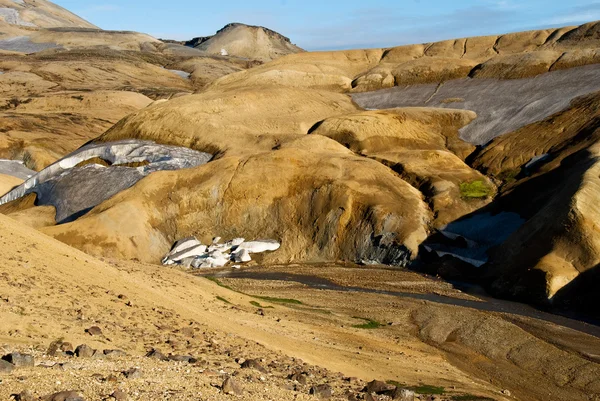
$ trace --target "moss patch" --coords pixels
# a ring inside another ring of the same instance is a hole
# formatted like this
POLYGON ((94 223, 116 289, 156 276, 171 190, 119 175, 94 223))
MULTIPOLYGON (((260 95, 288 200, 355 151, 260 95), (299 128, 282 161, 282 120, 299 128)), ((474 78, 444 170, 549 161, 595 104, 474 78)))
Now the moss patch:
POLYGON ((460 184, 460 189, 461 197, 465 199, 476 199, 487 198, 492 196, 494 191, 484 181, 480 180, 469 182, 464 182, 460 184))
POLYGON ((268 302, 286 304, 302 305, 303 304, 301 301, 293 299, 281 298, 272 297, 264 296, 252 296, 252 297, 263 300, 268 302))
POLYGON ((493 399, 486 397, 478 396, 470 394, 467 394, 463 395, 459 395, 453 396, 450 398, 454 401, 494 401, 493 399))
POLYGON ((237 291, 236 291, 230 287, 222 283, 220 280, 215 277, 206 276, 205 278, 213 282, 219 286, 235 292, 239 292, 237 291))
POLYGON ((266 308, 264 309, 271 308, 272 310, 273 306, 264 306, 259 303, 260 302, 254 301, 250 301, 250 304, 256 307, 261 308, 266 308))
POLYGON ((440 387, 429 385, 419 385, 421 386, 408 387, 408 389, 413 391, 418 394, 437 395, 441 395, 445 393, 445 389, 444 387, 440 387))
POLYGON ((205 276, 205 278, 213 282, 221 287, 237 293, 268 302, 275 303, 283 304, 300 305, 304 305, 301 301, 293 299, 272 297, 264 296, 256 296, 244 293, 236 290, 231 287, 226 285, 221 282, 218 278, 209 276, 205 276))
POLYGON ((382 324, 381 323, 367 318, 355 317, 353 318, 358 319, 360 319, 365 321, 367 323, 357 325, 353 325, 352 327, 362 329, 376 329, 382 326, 382 324))
POLYGON ((228 304, 231 304, 231 302, 224 298, 219 296, 216 297, 216 298, 221 301, 228 304))

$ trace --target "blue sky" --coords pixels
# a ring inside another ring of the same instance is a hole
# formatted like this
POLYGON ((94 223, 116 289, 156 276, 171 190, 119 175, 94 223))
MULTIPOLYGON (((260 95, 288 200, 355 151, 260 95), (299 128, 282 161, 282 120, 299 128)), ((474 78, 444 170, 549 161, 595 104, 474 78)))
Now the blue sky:
POLYGON ((157 37, 183 40, 212 34, 229 22, 241 22, 271 28, 291 38, 292 42, 308 50, 386 47, 470 36, 506 33, 523 30, 579 24, 600 19, 600 0, 459 0, 253 0, 200 1, 196 0, 53 0, 59 4, 104 29, 141 31, 157 37))

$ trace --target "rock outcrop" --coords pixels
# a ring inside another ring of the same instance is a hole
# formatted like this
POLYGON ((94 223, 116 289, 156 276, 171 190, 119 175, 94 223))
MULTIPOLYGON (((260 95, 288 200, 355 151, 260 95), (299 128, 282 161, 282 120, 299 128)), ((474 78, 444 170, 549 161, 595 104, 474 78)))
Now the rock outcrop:
POLYGON ((178 237, 195 235, 202 243, 209 243, 216 231, 229 238, 278 238, 283 245, 278 252, 265 256, 264 261, 288 262, 292 260, 336 260, 369 261, 399 265, 406 265, 416 254, 419 243, 426 237, 430 213, 419 192, 383 164, 356 155, 330 139, 315 134, 283 145, 280 149, 246 156, 224 157, 195 169, 155 173, 94 209, 87 215, 71 223, 44 229, 46 233, 93 254, 113 255, 153 262, 159 261, 178 237), (114 224, 126 226, 128 230, 113 230, 114 224))

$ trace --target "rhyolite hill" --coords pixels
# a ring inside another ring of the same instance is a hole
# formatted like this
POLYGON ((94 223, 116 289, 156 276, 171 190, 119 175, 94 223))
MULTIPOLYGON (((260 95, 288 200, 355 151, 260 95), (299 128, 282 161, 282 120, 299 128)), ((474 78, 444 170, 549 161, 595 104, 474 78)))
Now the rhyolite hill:
MULTIPOLYGON (((73 166, 60 178, 63 191, 41 201, 12 201, 2 207, 10 213, 40 215, 42 231, 93 255, 158 262, 176 239, 194 235, 206 242, 214 236, 277 239, 283 247, 263 261, 281 263, 341 260, 418 267, 449 278, 463 278, 480 282, 495 294, 544 304, 563 305, 592 313, 600 245, 597 202, 597 130, 600 23, 577 26, 378 49, 289 54, 258 66, 239 57, 263 61, 273 50, 271 42, 253 41, 250 53, 224 57, 211 55, 258 28, 265 38, 291 43, 263 28, 233 24, 193 49, 133 32, 104 32, 63 13, 64 27, 27 26, 34 1, 11 6, 21 19, 5 18, 0 83, 6 96, 2 110, 6 134, 0 141, 3 158, 21 160, 32 170, 42 170, 87 142, 148 141, 206 152, 212 160, 195 168, 154 173, 108 199, 96 198, 75 221, 57 225, 51 212, 75 193, 79 179, 93 173, 88 164, 73 166), (18 45, 47 44, 51 48, 27 54, 18 51, 18 45)), ((98 171, 133 168, 149 161, 138 155, 122 166, 92 159, 98 171)), ((48 14, 52 3, 37 2, 48 14)))

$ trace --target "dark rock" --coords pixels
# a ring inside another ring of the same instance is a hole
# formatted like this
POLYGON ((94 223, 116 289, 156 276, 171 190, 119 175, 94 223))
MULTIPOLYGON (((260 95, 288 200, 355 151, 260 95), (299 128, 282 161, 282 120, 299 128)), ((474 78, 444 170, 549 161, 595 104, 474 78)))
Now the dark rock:
POLYGON ((102 334, 102 330, 97 326, 93 326, 89 328, 84 331, 92 336, 101 336, 102 334))
POLYGON ((146 354, 146 357, 157 359, 163 361, 167 361, 168 359, 161 351, 154 349, 151 350, 151 351, 146 354))
POLYGON ((85 401, 82 396, 79 395, 78 392, 74 391, 64 391, 42 397, 41 401, 85 401))
POLYGON ((34 358, 32 355, 17 353, 19 352, 13 352, 2 357, 2 359, 10 363, 19 368, 24 367, 31 367, 35 366, 34 358))
POLYGON ((0 360, 0 374, 4 374, 11 373, 14 369, 15 368, 13 364, 8 362, 4 360, 0 360))
POLYGON ((123 372, 124 376, 129 379, 138 379, 142 377, 143 375, 142 371, 136 368, 132 368, 128 370, 123 372))
POLYGON ((84 358, 89 358, 93 357, 96 352, 94 349, 84 344, 80 344, 75 350, 75 354, 77 357, 84 358))
POLYGON ((348 400, 349 401, 358 401, 358 398, 356 394, 352 393, 350 394, 349 394, 347 398, 348 400))
POLYGON ((249 359, 251 360, 247 360, 243 363, 242 363, 241 367, 247 369, 254 369, 262 373, 267 373, 267 371, 261 364, 258 359, 249 359))
POLYGON ((36 400, 36 396, 35 398, 32 393, 27 390, 24 391, 18 394, 14 394, 13 397, 15 401, 34 401, 36 400))
POLYGON ((365 397, 365 401, 377 401, 379 400, 370 393, 368 393, 365 397))
POLYGON ((222 389, 223 393, 231 395, 241 395, 243 391, 241 387, 238 382, 231 377, 227 377, 229 378, 226 378, 222 385, 222 389))
POLYGON ((376 380, 372 380, 374 381, 369 382, 366 387, 364 391, 365 391, 370 394, 375 393, 380 395, 385 394, 391 394, 395 389, 396 391, 396 386, 388 384, 384 382, 376 380))
POLYGON ((124 401, 128 399, 128 395, 124 391, 118 390, 116 390, 109 396, 113 399, 120 401, 124 401))
POLYGON ((331 398, 333 394, 333 390, 329 384, 323 384, 315 386, 311 388, 309 393, 321 399, 327 399, 331 398))

